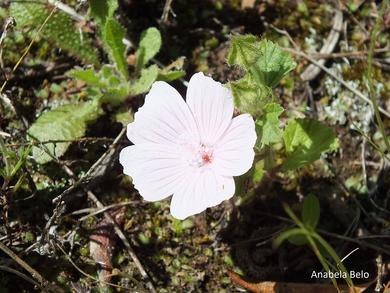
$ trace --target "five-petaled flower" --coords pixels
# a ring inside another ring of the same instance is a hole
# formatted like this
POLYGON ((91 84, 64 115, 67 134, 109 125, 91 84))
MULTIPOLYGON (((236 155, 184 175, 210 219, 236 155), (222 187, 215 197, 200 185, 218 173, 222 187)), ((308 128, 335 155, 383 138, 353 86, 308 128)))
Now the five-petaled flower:
POLYGON ((129 124, 127 128, 127 136, 134 145, 124 148, 120 154, 120 162, 124 168, 124 173, 131 176, 135 187, 146 201, 159 201, 173 194, 170 210, 174 218, 182 219, 201 212, 207 208, 217 205, 233 196, 235 192, 235 185, 233 177, 244 174, 251 168, 254 157, 254 147, 256 136, 254 121, 249 114, 242 114, 233 118, 234 107, 231 92, 226 87, 201 73, 197 73, 190 79, 187 91, 186 103, 176 90, 165 82, 155 82, 146 97, 144 104, 135 115, 134 122, 129 124))

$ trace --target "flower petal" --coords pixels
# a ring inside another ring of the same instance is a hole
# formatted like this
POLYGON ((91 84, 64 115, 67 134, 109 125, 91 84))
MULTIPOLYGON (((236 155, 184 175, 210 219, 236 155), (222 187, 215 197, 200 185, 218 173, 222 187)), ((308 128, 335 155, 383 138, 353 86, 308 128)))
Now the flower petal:
POLYGON ((220 83, 213 80, 212 78, 204 76, 203 73, 198 73, 193 75, 189 82, 187 93, 186 101, 193 114, 197 124, 201 138, 202 143, 211 145, 220 138, 229 125, 231 121, 234 109, 232 96, 230 90, 225 87, 220 83))
POLYGON ((132 177, 133 179, 133 184, 143 198, 148 201, 155 201, 163 199, 173 194, 178 186, 184 179, 184 175, 183 170, 185 167, 183 160, 180 159, 176 150, 171 148, 153 144, 138 144, 136 145, 127 147, 122 150, 120 154, 120 162, 124 168, 124 173, 132 177))
POLYGON ((172 197, 170 209, 172 216, 178 219, 184 219, 190 216, 201 212, 210 207, 220 204, 221 202, 230 198, 234 195, 235 189, 234 179, 231 177, 220 176, 216 174, 210 169, 208 169, 203 172, 188 172, 186 177, 178 189, 172 197))
POLYGON ((129 124, 127 128, 127 136, 134 144, 145 143, 167 144, 176 143, 178 138, 184 134, 198 137, 198 131, 193 117, 185 102, 179 93, 166 82, 159 81, 154 83, 150 91, 146 96, 144 105, 138 111, 134 117, 134 122, 129 124))
POLYGON ((257 138, 255 128, 255 124, 252 118, 249 114, 243 114, 234 118, 231 124, 223 136, 218 142, 214 155, 213 169, 219 174, 226 176, 238 176, 244 174, 251 168, 254 157, 254 152, 253 148, 257 138))

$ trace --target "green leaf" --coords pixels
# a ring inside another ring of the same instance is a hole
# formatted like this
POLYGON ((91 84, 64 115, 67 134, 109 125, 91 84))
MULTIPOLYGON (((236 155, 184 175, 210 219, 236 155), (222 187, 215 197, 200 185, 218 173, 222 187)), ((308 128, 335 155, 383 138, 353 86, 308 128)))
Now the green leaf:
POLYGON ((348 285, 349 286, 353 288, 353 282, 351 278, 350 279, 349 269, 348 271, 342 262, 342 261, 335 250, 334 250, 332 246, 328 245, 330 244, 318 234, 317 233, 313 233, 313 237, 324 249, 329 256, 333 259, 336 264, 338 269, 347 275, 346 281, 348 285))
POLYGON ((120 86, 116 87, 117 88, 111 87, 107 88, 103 93, 101 100, 102 103, 108 103, 115 106, 120 105, 129 94, 129 88, 128 84, 120 84, 120 86))
POLYGON ((227 63, 230 65, 238 65, 250 73, 256 82, 272 88, 276 86, 285 75, 296 67, 296 64, 289 53, 283 51, 277 44, 265 39, 260 41, 254 35, 244 35, 242 36, 236 36, 232 37, 229 53, 227 59, 227 63))
POLYGON ((367 194, 369 191, 366 184, 364 184, 364 175, 359 173, 351 176, 345 180, 344 184, 347 189, 350 190, 355 193, 363 194, 367 194))
POLYGON ((238 65, 247 71, 249 71, 251 67, 257 60, 260 56, 259 43, 258 38, 252 35, 239 35, 231 37, 231 42, 229 51, 227 59, 227 63, 230 65, 238 65))
POLYGON ((235 106, 242 112, 249 113, 254 116, 262 115, 264 105, 270 102, 272 95, 271 89, 261 84, 256 83, 252 80, 251 75, 247 74, 242 79, 229 83, 234 99, 235 106))
POLYGON ((87 84, 93 86, 97 86, 99 87, 103 85, 100 78, 93 69, 88 69, 76 68, 78 69, 73 69, 67 72, 67 76, 83 81, 87 84))
POLYGON ((170 82, 171 81, 181 78, 186 75, 184 70, 171 70, 173 71, 163 72, 165 71, 160 71, 158 75, 157 80, 170 82))
POLYGON ((254 165, 254 169, 252 177, 252 180, 254 184, 259 184, 262 180, 264 176, 265 172, 264 165, 264 160, 261 160, 255 163, 257 164, 254 165))
POLYGON ((134 121, 134 113, 130 110, 125 107, 121 107, 115 114, 114 118, 116 122, 120 123, 125 126, 134 121))
POLYGON ((89 0, 90 8, 90 14, 92 18, 94 18, 101 31, 103 31, 106 23, 107 19, 111 18, 118 7, 118 1, 116 0, 89 0))
MULTIPOLYGON (((38 143, 53 140, 74 140, 83 136, 86 130, 87 124, 97 119, 100 114, 100 106, 97 100, 85 103, 64 105, 42 114, 31 126, 28 131, 28 140, 38 140, 38 143)), ((65 153, 71 142, 60 142, 58 143, 46 143, 42 146, 33 146, 32 152, 33 156, 38 163, 43 164, 52 160, 52 156, 59 157, 65 153)))
POLYGON ((137 80, 135 81, 133 85, 131 85, 130 91, 132 95, 137 95, 148 92, 150 88, 154 82, 157 78, 158 74, 158 67, 157 65, 153 65, 141 71, 141 77, 137 80))
POLYGON ((292 239, 293 237, 302 236, 304 237, 307 234, 305 230, 301 228, 293 228, 283 232, 273 241, 273 245, 274 249, 278 248, 283 242, 289 239, 292 239))
POLYGON ((295 245, 299 246, 308 244, 307 236, 303 235, 293 235, 288 238, 288 240, 289 242, 295 245))
POLYGON ((129 77, 127 64, 125 56, 125 50, 126 48, 122 41, 125 36, 125 30, 115 19, 111 18, 106 21, 103 37, 103 39, 108 50, 110 58, 115 64, 117 69, 123 76, 126 80, 129 77))
POLYGON ((306 118, 304 119, 299 119, 289 122, 284 132, 283 137, 287 154, 287 159, 283 165, 284 170, 291 170, 311 163, 320 158, 321 154, 328 151, 333 150, 337 148, 337 140, 335 135, 332 130, 316 120, 306 118))
POLYGON ((282 78, 286 75, 296 67, 296 63, 293 59, 289 53, 285 52, 276 44, 268 40, 264 39, 259 44, 260 57, 257 59, 256 64, 251 70, 254 76, 259 78, 259 81, 268 86, 272 88, 276 86, 282 78))
POLYGON ((298 227, 302 229, 306 232, 308 232, 302 221, 298 218, 290 207, 287 203, 283 202, 282 204, 283 208, 285 211, 298 227))
POLYGON ((153 27, 151 27, 142 33, 140 43, 139 41, 139 46, 136 52, 136 72, 140 72, 143 67, 158 53, 161 47, 162 42, 161 35, 158 29, 153 27))
POLYGON ((264 107, 263 112, 264 112, 260 118, 256 120, 256 130, 258 137, 258 142, 257 142, 260 146, 267 145, 278 142, 281 140, 283 132, 280 128, 280 124, 279 117, 284 110, 279 104, 275 103, 269 103, 264 107))
MULTIPOLYGON (((92 64, 99 65, 99 60, 97 50, 92 45, 92 39, 78 28, 70 17, 62 11, 57 10, 46 23, 40 35, 43 38, 53 43, 58 47, 66 51, 73 56, 87 63, 92 64)), ((10 13, 15 19, 17 24, 20 28, 24 27, 29 29, 40 27, 45 20, 49 15, 53 9, 52 5, 41 3, 34 3, 12 2, 10 8, 10 13)))
POLYGON ((90 96, 100 99, 101 102, 105 103, 109 103, 115 106, 120 104, 129 94, 129 85, 127 81, 121 76, 119 76, 117 72, 113 66, 108 65, 104 65, 100 71, 96 72, 91 69, 79 69, 79 68, 71 70, 66 74, 69 76, 78 79, 85 82, 90 86, 87 90, 90 96))
POLYGON ((277 161, 276 148, 275 150, 273 146, 269 146, 265 145, 261 147, 261 152, 264 156, 264 169, 268 171, 273 169, 278 165, 277 161))
MULTIPOLYGON (((228 65, 238 65, 247 72, 242 79, 229 83, 235 100, 235 106, 244 112, 247 112, 255 116, 262 115, 265 104, 269 103, 273 97, 272 88, 276 86, 278 83, 287 73, 295 68, 296 64, 289 54, 285 52, 277 45, 267 40, 259 41, 254 35, 246 35, 242 36, 232 36, 230 49, 227 60, 228 65)), ((274 135, 280 137, 280 131, 276 130, 274 135)), ((265 138, 267 144, 278 138, 272 137, 270 142, 265 138)))
POLYGON ((320 206, 318 198, 314 195, 313 194, 309 194, 304 200, 303 204, 302 213, 302 220, 306 227, 310 229, 315 229, 318 223, 320 216, 320 206))
POLYGON ((22 166, 24 166, 31 149, 31 146, 25 148, 21 148, 18 152, 18 156, 19 158, 16 164, 14 165, 10 175, 11 178, 15 176, 22 166))
POLYGON ((11 168, 10 163, 8 159, 10 152, 7 147, 6 147, 1 135, 0 136, 0 151, 2 162, 4 165, 4 167, 0 168, 0 176, 7 180, 5 177, 8 177, 11 173, 11 168))

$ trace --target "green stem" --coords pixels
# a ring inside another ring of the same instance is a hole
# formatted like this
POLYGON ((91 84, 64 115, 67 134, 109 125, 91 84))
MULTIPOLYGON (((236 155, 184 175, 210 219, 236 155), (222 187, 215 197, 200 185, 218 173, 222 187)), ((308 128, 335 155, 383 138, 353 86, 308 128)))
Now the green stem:
POLYGON ((390 144, 389 139, 386 134, 384 126, 383 121, 380 114, 379 109, 378 103, 373 83, 373 77, 372 79, 373 71, 373 58, 375 46, 375 42, 380 31, 380 28, 383 21, 384 14, 389 3, 389 0, 384 0, 381 5, 376 22, 374 26, 372 31, 372 35, 369 46, 368 57, 367 72, 367 76, 369 91, 369 95, 373 105, 377 122, 381 133, 385 142, 387 150, 390 152, 390 144))
MULTIPOLYGON (((310 246, 320 262, 324 269, 328 272, 330 272, 331 271, 329 266, 326 260, 322 255, 319 249, 314 240, 311 236, 308 236, 307 239, 309 243, 310 246)), ((337 282, 335 278, 331 278, 332 283, 338 292, 340 292, 337 282)))

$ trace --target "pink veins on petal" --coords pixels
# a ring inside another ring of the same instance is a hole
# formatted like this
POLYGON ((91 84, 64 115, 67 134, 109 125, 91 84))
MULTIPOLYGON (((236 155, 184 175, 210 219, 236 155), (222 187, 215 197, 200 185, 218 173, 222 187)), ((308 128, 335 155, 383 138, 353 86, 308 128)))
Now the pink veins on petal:
POLYGON ((155 82, 146 98, 144 104, 135 115, 134 122, 129 124, 127 134, 129 139, 134 145, 124 148, 120 154, 120 162, 124 169, 124 173, 132 177, 134 185, 144 199, 150 201, 157 201, 173 195, 171 202, 171 214, 179 220, 201 212, 208 208, 219 204, 234 195, 235 187, 233 176, 239 176, 248 171, 252 165, 254 157, 253 149, 256 139, 255 124, 250 114, 243 114, 233 118, 233 101, 231 93, 226 87, 201 73, 196 73, 190 80, 185 101, 175 89, 165 82, 155 82))

